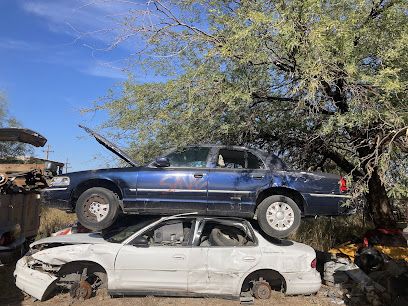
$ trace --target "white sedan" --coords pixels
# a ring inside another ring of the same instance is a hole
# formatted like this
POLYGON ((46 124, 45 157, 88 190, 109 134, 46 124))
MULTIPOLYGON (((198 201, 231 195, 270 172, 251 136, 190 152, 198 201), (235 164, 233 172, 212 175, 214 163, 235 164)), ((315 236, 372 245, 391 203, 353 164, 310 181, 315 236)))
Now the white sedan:
POLYGON ((248 221, 236 218, 199 216, 194 214, 186 214, 158 219, 146 220, 105 234, 93 233, 51 237, 34 242, 26 256, 18 261, 14 274, 17 287, 39 300, 47 299, 59 288, 70 290, 71 296, 85 299, 91 297, 98 288, 105 287, 111 295, 217 296, 233 298, 251 294, 257 298, 268 299, 272 289, 283 291, 290 295, 297 294, 311 294, 317 292, 321 285, 320 275, 316 270, 315 252, 312 248, 303 244, 285 240, 272 240, 256 232, 248 221))

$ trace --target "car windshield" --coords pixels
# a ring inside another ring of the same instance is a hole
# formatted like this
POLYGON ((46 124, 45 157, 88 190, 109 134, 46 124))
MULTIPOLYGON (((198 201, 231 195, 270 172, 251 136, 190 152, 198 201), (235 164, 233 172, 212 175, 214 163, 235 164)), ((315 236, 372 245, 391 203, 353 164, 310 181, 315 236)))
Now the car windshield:
POLYGON ((120 225, 116 228, 107 230, 102 233, 104 239, 109 242, 114 243, 121 243, 134 234, 143 228, 151 224, 159 219, 160 218, 143 218, 145 219, 141 220, 135 224, 131 225, 120 225))

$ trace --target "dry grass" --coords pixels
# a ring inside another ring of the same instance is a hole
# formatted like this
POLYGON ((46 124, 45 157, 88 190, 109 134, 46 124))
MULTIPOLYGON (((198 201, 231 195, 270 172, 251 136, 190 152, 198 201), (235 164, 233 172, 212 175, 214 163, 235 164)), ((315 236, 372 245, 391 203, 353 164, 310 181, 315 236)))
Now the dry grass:
POLYGON ((65 227, 69 224, 73 223, 77 219, 76 215, 71 213, 69 214, 65 212, 54 208, 42 207, 41 210, 41 215, 39 231, 38 230, 37 239, 38 239, 50 236, 50 234, 57 231, 65 227))
POLYGON ((373 228, 373 225, 365 220, 362 215, 358 213, 350 216, 325 217, 309 218, 302 219, 301 225, 296 233, 292 234, 289 238, 293 240, 307 244, 317 250, 326 251, 335 246, 354 239, 360 239, 367 230, 373 228))

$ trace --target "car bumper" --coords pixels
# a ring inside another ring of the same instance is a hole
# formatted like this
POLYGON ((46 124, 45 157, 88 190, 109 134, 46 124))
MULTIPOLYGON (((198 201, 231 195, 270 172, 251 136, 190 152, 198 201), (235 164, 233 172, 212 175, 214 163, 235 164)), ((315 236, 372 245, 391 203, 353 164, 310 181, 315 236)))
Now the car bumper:
POLYGON ((71 191, 70 189, 66 187, 61 187, 63 188, 46 188, 41 191, 41 200, 42 204, 48 207, 59 208, 57 209, 66 210, 72 210, 72 206, 70 200, 71 191))
POLYGON ((286 295, 311 294, 316 293, 320 289, 321 285, 321 278, 319 273, 315 269, 314 271, 299 273, 282 273, 282 275, 285 279, 286 285, 286 295))
POLYGON ((23 257, 17 262, 15 272, 14 270, 15 283, 18 288, 23 291, 37 299, 41 301, 47 298, 50 294, 55 289, 57 277, 47 273, 34 270, 28 267, 27 263, 28 257, 23 257))

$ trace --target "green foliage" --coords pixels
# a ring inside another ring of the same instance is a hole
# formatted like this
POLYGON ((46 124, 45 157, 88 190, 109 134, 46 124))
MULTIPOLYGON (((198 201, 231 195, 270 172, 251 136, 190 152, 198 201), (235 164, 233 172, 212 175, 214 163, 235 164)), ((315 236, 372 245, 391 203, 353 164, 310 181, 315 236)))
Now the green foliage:
MULTIPOLYGON (((3 160, 11 159, 18 156, 24 155, 30 152, 29 148, 25 144, 14 142, 0 142, 0 159, 3 160)), ((0 91, 0 128, 13 127, 20 127, 19 122, 13 117, 9 116, 7 107, 7 103, 4 96, 0 91)))
POLYGON ((94 108, 109 112, 110 119, 103 126, 124 131, 129 140, 131 153, 142 163, 162 149, 175 145, 209 142, 250 145, 281 153, 295 168, 332 170, 336 168, 357 182, 356 191, 367 192, 367 182, 374 171, 379 173, 391 195, 399 197, 408 196, 406 159, 408 150, 407 130, 408 120, 407 82, 408 60, 408 27, 407 2, 395 0, 374 1, 360 0, 223 1, 185 0, 166 6, 155 0, 153 27, 142 26, 134 11, 126 24, 130 32, 147 41, 142 64, 167 80, 163 82, 141 84, 130 79, 123 84, 122 92, 110 95, 94 108))

